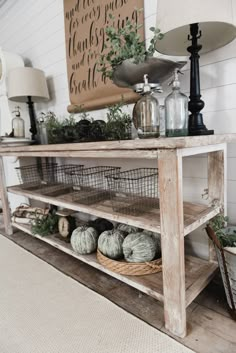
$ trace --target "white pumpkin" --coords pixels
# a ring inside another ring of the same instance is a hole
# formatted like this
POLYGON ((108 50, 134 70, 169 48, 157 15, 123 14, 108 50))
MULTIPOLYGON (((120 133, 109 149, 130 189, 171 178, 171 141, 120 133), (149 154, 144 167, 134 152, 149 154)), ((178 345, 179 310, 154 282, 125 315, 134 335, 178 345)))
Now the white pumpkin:
POLYGON ((119 225, 118 223, 117 229, 126 233, 126 234, 135 233, 140 231, 140 229, 134 226, 129 225, 120 223, 119 225))
POLYGON ((97 231, 92 227, 86 226, 80 226, 73 231, 71 237, 71 245, 74 251, 80 254, 89 254, 96 251, 97 247, 98 235, 97 231))
POLYGON ((155 240, 156 244, 156 256, 157 258, 161 257, 161 234, 159 233, 145 230, 142 232, 150 236, 155 240))
POLYGON ((112 230, 104 231, 104 232, 100 234, 98 241, 98 248, 101 253, 106 256, 112 259, 118 259, 123 257, 122 243, 123 243, 125 235, 120 231, 116 229, 112 230))
POLYGON ((141 232, 137 233, 132 233, 128 235, 125 239, 123 243, 123 251, 125 259, 128 262, 145 262, 150 261, 154 259, 156 254, 156 242, 152 236, 144 233, 145 232, 141 232))

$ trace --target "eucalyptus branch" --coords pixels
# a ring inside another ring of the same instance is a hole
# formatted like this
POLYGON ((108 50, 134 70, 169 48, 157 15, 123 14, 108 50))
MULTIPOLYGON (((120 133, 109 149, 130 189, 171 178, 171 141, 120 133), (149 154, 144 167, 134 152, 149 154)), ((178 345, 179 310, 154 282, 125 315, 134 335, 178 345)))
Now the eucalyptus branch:
MULTIPOLYGON (((123 28, 116 29, 113 27, 107 27, 105 31, 108 40, 105 46, 107 50, 106 54, 101 55, 98 61, 98 71, 102 73, 104 77, 112 79, 114 70, 117 66, 121 64, 124 60, 131 59, 137 64, 143 62, 148 58, 153 56, 155 51, 155 43, 158 39, 162 39, 163 35, 158 28, 152 27, 151 26, 150 31, 154 33, 149 46, 146 50, 145 41, 141 41, 141 37, 139 31, 142 25, 127 20, 123 28)), ((115 20, 115 17, 111 14, 108 15, 111 20, 115 20)), ((136 11, 139 12, 143 10, 141 9, 136 11)))

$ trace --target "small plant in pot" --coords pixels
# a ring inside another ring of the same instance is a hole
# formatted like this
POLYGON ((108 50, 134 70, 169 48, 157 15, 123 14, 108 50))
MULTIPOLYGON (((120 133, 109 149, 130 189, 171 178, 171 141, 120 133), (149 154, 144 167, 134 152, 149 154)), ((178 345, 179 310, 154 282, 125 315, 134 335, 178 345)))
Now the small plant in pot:
POLYGON ((75 141, 77 137, 76 135, 76 131, 75 129, 76 123, 75 119, 73 115, 70 115, 69 117, 63 120, 62 125, 62 133, 64 141, 64 142, 68 143, 73 142, 75 141))
POLYGON ((122 111, 123 103, 121 102, 117 104, 108 108, 107 117, 107 121, 105 129, 106 133, 106 139, 109 140, 120 140, 131 139, 131 128, 132 120, 130 115, 129 114, 122 111))

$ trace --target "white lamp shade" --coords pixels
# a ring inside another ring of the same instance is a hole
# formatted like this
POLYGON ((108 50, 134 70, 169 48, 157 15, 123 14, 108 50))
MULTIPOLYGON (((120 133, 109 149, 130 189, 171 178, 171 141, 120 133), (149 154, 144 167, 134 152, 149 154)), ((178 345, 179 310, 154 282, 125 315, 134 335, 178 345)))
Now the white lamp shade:
POLYGON ((41 70, 29 67, 21 67, 13 69, 9 71, 8 82, 8 98, 13 101, 21 102, 25 102, 28 100, 27 97, 30 96, 33 102, 38 102, 49 99, 49 95, 48 90, 46 79, 43 71, 41 70))
POLYGON ((157 51, 164 54, 173 55, 188 55, 187 47, 192 43, 188 40, 188 36, 190 33, 190 24, 199 23, 199 29, 202 33, 199 43, 202 47, 201 53, 205 53, 216 49, 222 47, 232 41, 236 35, 236 0, 179 0, 175 1, 171 0, 158 0, 157 11, 157 18, 156 25, 164 35, 163 39, 157 40, 155 46, 157 51))

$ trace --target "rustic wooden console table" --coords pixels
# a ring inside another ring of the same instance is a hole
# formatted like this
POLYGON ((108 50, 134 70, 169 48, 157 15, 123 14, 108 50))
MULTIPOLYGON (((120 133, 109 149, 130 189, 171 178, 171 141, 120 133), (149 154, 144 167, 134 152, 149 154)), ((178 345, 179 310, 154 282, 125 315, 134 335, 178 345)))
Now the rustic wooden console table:
POLYGON ((226 205, 226 142, 236 142, 236 134, 202 136, 140 140, 52 145, 35 145, 19 147, 0 147, 0 196, 3 208, 5 229, 7 234, 12 234, 14 227, 31 234, 29 227, 11 222, 7 191, 13 193, 44 202, 120 222, 136 226, 161 233, 163 272, 145 276, 125 276, 111 272, 98 263, 94 254, 85 256, 75 254, 70 246, 53 237, 37 237, 71 255, 132 286, 164 303, 165 327, 172 333, 183 338, 186 334, 186 308, 211 280, 217 268, 212 248, 209 252, 209 261, 190 256, 185 256, 184 249, 184 237, 191 232, 219 213, 220 209, 226 205), (22 190, 19 185, 6 188, 4 173, 3 160, 6 156, 27 157, 59 157, 96 158, 100 159, 111 158, 116 159, 129 158, 132 165, 132 159, 156 159, 159 171, 159 181, 160 209, 143 215, 139 217, 127 216, 113 212, 109 201, 103 201, 91 206, 87 206, 73 202, 70 194, 54 197, 46 196, 36 192, 22 190), (208 186, 209 206, 196 204, 183 201, 182 186, 182 163, 183 157, 203 154, 208 154, 208 186))

